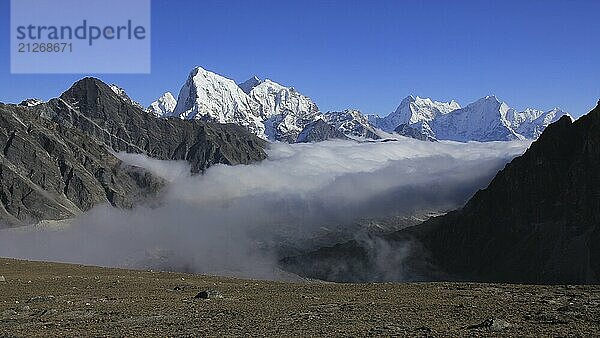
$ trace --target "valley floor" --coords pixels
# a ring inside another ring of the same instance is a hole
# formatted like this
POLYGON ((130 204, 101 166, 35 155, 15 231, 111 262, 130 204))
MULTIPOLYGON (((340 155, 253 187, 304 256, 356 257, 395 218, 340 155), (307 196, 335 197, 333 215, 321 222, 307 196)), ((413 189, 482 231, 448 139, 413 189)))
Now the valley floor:
POLYGON ((461 283, 357 284, 309 283, 290 283, 246 280, 175 273, 121 270, 63 264, 0 259, 0 292, 0 336, 187 336, 405 336, 600 336, 600 286, 543 286, 461 283), (217 290, 223 298, 194 299, 203 290, 217 290))

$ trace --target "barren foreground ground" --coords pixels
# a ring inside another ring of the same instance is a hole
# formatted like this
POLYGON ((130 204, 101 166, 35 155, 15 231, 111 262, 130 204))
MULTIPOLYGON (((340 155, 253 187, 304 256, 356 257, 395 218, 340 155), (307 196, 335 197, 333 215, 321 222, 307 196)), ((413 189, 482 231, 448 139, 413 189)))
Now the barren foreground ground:
POLYGON ((453 283, 369 284, 289 283, 245 280, 174 273, 133 271, 61 264, 0 259, 0 290, 0 336, 248 336, 405 336, 600 336, 600 286, 537 286, 494 284, 453 283), (199 299, 193 297, 205 290, 218 290, 222 298, 199 299))

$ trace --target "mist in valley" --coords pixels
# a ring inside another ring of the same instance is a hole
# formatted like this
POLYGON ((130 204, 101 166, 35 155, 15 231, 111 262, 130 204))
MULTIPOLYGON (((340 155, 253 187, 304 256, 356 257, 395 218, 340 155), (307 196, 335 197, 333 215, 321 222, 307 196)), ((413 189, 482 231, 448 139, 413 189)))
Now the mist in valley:
POLYGON ((234 166, 215 165, 201 175, 191 175, 187 162, 160 161, 137 154, 117 154, 125 163, 146 168, 169 182, 159 199, 130 210, 116 209, 106 205, 98 206, 74 219, 68 227, 30 227, 0 231, 0 256, 141 269, 154 269, 269 279, 286 279, 285 275, 277 269, 277 263, 281 256, 281 247, 295 246, 295 250, 309 249, 304 244, 335 231, 338 238, 350 238, 360 235, 356 228, 357 220, 408 216, 426 212, 443 212, 462 206, 473 193, 486 186, 491 179, 508 161, 524 152, 530 143, 525 141, 480 143, 426 142, 402 138, 397 142, 375 143, 361 143, 350 141, 329 141, 311 144, 270 144, 268 151, 268 159, 258 164, 234 166))

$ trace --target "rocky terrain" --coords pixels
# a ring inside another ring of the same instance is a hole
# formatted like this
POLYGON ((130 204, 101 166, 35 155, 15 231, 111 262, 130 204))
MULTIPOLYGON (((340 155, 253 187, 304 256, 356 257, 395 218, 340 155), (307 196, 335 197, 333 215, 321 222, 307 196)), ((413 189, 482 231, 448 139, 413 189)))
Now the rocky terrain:
POLYGON ((124 151, 132 153, 143 153, 154 158, 168 160, 185 160, 190 162, 193 172, 199 172, 216 163, 229 164, 246 164, 265 159, 266 155, 263 149, 265 142, 247 131, 240 125, 212 123, 200 121, 185 121, 177 119, 159 119, 124 100, 113 92, 105 83, 93 78, 85 78, 76 83, 56 100, 51 100, 49 112, 51 120, 60 124, 74 127, 81 130, 97 141, 103 143, 116 151, 124 151))
POLYGON ((419 280, 459 280, 500 281, 526 283, 600 283, 600 105, 573 123, 568 115, 549 126, 522 156, 516 158, 497 174, 487 188, 476 193, 463 208, 389 235, 351 241, 282 260, 282 266, 292 272, 315 278, 339 281, 419 280))
POLYGON ((204 276, 175 273, 121 270, 73 265, 0 259, 0 336, 13 337, 57 336, 68 337, 93 336, 320 336, 437 336, 491 336, 500 337, 579 336, 590 337, 600 335, 600 286, 556 285, 558 286, 461 283, 343 284, 312 282, 275 282, 204 276))
POLYGON ((108 203, 116 207, 127 208, 157 193, 162 185, 162 180, 139 168, 124 165, 111 152, 122 151, 145 154, 152 158, 189 161, 193 173, 198 173, 216 163, 235 165, 251 163, 266 158, 264 150, 265 142, 238 125, 156 118, 133 102, 120 88, 109 86, 94 78, 86 78, 79 81, 59 97, 46 103, 38 100, 28 100, 19 105, 0 104, 0 182, 0 226, 28 224, 44 220, 56 220, 70 218, 98 204, 108 203))
POLYGON ((0 226, 25 224, 45 220, 71 218, 97 204, 108 203, 116 207, 126 208, 143 199, 155 195, 163 184, 162 180, 139 168, 125 165, 104 147, 100 146, 80 131, 74 128, 65 127, 40 117, 28 108, 12 105, 0 105, 0 144, 3 150, 0 156, 0 226))

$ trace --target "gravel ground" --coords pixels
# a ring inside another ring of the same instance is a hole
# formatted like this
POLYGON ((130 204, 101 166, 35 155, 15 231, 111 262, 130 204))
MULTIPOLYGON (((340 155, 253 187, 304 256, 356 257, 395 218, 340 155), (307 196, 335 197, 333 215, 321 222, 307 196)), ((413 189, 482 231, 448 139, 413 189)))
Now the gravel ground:
POLYGON ((0 288, 0 337, 65 336, 299 336, 569 336, 600 337, 600 286, 543 286, 468 283, 344 284, 310 282, 298 283, 259 281, 175 273, 124 270, 51 263, 0 259, 0 288), (194 297, 199 295, 208 299, 194 297))

